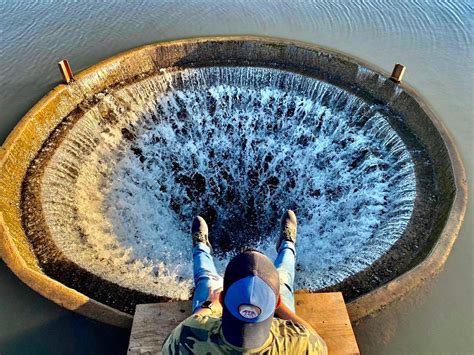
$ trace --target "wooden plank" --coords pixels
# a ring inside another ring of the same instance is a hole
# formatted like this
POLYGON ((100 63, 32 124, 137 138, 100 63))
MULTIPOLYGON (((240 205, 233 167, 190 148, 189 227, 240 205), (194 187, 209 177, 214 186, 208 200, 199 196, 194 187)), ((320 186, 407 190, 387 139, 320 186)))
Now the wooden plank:
POLYGON ((359 350, 342 294, 343 293, 337 292, 331 293, 319 293, 315 294, 305 293, 295 294, 296 310, 297 314, 309 322, 312 326, 325 341, 328 347, 329 354, 359 354, 359 350))
MULTIPOLYGON (((296 309, 297 313, 310 323, 326 342, 330 354, 359 354, 358 348, 343 298, 341 293, 319 293, 315 294, 303 293, 295 294, 296 309)), ((144 354, 157 354, 161 349, 161 345, 169 333, 183 320, 191 314, 191 304, 188 300, 179 302, 137 305, 133 322, 128 353, 129 355, 144 354)))
POLYGON ((191 314, 191 301, 181 301, 179 302, 166 303, 146 304, 137 305, 133 321, 129 345, 128 354, 157 354, 161 350, 161 346, 168 335, 177 325, 191 314))

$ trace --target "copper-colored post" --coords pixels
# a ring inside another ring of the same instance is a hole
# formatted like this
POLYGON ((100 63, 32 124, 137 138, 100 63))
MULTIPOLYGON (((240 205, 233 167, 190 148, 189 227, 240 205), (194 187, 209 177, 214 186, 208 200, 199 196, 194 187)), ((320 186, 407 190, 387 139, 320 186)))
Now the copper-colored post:
POLYGON ((395 65, 390 78, 393 81, 397 83, 400 83, 402 79, 405 72, 406 68, 404 65, 396 63, 395 65))
POLYGON ((66 60, 61 60, 58 64, 59 69, 63 77, 64 81, 68 84, 74 81, 75 81, 75 79, 72 71, 68 61, 65 59, 66 60))

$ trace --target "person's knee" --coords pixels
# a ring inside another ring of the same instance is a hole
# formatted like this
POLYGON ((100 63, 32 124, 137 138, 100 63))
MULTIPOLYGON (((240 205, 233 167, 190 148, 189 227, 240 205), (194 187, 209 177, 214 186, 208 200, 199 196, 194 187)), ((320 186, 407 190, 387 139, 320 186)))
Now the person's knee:
POLYGON ((194 276, 194 280, 197 284, 198 281, 206 279, 211 280, 213 276, 210 272, 204 271, 203 271, 196 273, 194 276))
POLYGON ((277 269, 279 274, 280 281, 281 283, 292 284, 293 282, 293 274, 289 272, 285 269, 277 269))
POLYGON ((215 274, 205 270, 199 272, 194 275, 194 280, 196 284, 199 281, 206 280, 210 283, 219 283, 222 278, 220 276, 216 275, 215 274))

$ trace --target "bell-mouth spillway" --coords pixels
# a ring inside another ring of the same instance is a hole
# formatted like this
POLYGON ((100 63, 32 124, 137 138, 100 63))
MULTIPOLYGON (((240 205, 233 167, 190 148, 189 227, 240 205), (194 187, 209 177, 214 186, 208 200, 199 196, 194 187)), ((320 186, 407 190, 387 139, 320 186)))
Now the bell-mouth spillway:
MULTIPOLYGON (((230 257, 245 247, 254 247, 274 258, 279 216, 284 208, 296 209, 300 224, 297 246, 297 288, 308 292, 340 290, 354 306, 356 317, 364 316, 385 303, 380 293, 386 286, 397 283, 432 258, 448 225, 460 225, 465 206, 465 185, 456 180, 464 173, 456 152, 436 118, 411 89, 391 81, 382 72, 347 56, 316 46, 276 39, 249 37, 224 37, 175 41, 146 46, 114 57, 80 74, 76 82, 58 87, 25 117, 5 144, 9 149, 2 157, 2 251, 7 264, 29 285, 32 281, 12 266, 18 259, 54 290, 37 290, 66 307, 110 323, 121 324, 139 303, 188 299, 192 294, 192 256, 189 226, 193 216, 201 213, 209 223, 215 260, 221 273, 230 257), (458 214, 451 216, 455 206, 458 214)), ((427 275, 441 268, 458 231, 453 226, 440 261, 424 270, 427 275)))

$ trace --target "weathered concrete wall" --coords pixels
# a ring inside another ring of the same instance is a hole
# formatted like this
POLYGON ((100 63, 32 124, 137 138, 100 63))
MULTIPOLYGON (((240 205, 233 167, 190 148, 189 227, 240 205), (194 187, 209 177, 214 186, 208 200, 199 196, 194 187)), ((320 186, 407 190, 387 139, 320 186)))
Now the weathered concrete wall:
MULTIPOLYGON (((89 298, 89 297, 52 279, 43 273, 26 237, 21 218, 21 195, 23 179, 30 164, 51 133, 67 115, 77 108, 79 104, 110 86, 137 80, 157 72, 161 68, 199 67, 217 65, 244 65, 274 67, 296 72, 330 82, 358 95, 370 102, 388 104, 386 109, 391 111, 393 117, 400 117, 403 124, 395 119, 392 123, 412 151, 422 150, 421 156, 414 156, 415 162, 428 158, 432 163, 432 171, 417 163, 417 213, 413 217, 403 242, 394 246, 398 252, 411 251, 410 235, 424 232, 425 246, 409 264, 399 266, 399 277, 374 290, 371 281, 364 286, 367 292, 348 305, 353 320, 358 319, 384 306, 402 295, 426 278, 430 277, 440 270, 449 253, 458 233, 466 207, 467 191, 465 176, 461 160, 447 132, 440 121, 415 92, 404 84, 400 86, 386 79, 381 86, 376 75, 367 77, 358 76, 360 65, 370 68, 377 74, 388 75, 365 63, 333 51, 304 43, 268 38, 246 37, 219 37, 174 41, 149 45, 115 56, 76 75, 77 81, 69 85, 59 85, 27 113, 7 139, 0 153, 0 252, 7 265, 28 285, 46 297, 67 308, 108 323, 123 326, 130 326, 130 316, 89 298), (424 193, 429 190, 436 193, 438 202, 434 203, 424 193)), ((352 283, 369 281, 371 269, 340 286, 350 289, 352 283)), ((385 264, 399 265, 400 261, 388 259, 374 266, 382 270, 385 264)))

